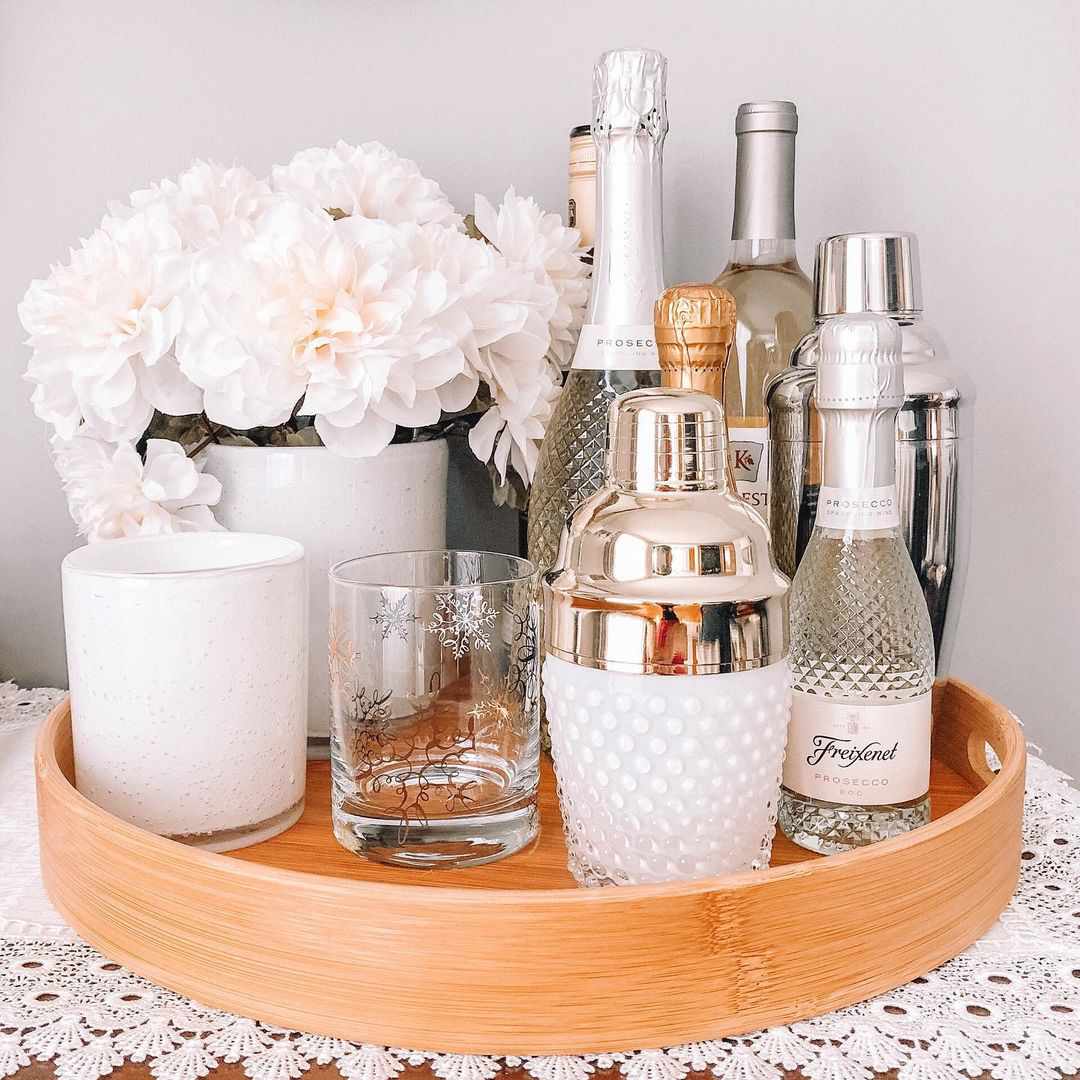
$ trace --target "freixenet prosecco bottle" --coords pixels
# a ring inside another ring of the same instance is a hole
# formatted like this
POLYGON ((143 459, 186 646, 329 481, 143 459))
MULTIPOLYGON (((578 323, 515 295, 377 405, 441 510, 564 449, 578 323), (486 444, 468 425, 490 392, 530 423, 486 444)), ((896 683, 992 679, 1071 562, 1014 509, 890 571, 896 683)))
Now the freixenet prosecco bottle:
POLYGON ((736 117, 737 155, 732 245, 728 264, 714 282, 735 296, 738 322, 734 348, 726 373, 724 401, 729 433, 729 449, 738 493, 747 503, 767 516, 770 462, 765 387, 772 376, 789 366, 791 352, 813 324, 813 285, 797 264, 795 245, 794 189, 795 143, 798 121, 795 104, 785 101, 766 101, 740 104, 736 117))
POLYGON ((934 677, 934 644, 926 602, 900 530, 896 484, 896 414, 904 402, 901 329, 886 316, 866 314, 832 318, 821 328, 816 394, 823 435, 822 477, 815 526, 789 593, 793 700, 779 818, 780 829, 797 844, 824 853, 844 851, 910 830, 929 821, 931 694, 934 677))
POLYGON ((592 133, 597 155, 597 227, 591 297, 572 366, 546 432, 529 500, 528 556, 542 572, 553 566, 566 517, 603 483, 608 409, 615 397, 638 387, 659 385, 660 375, 652 321, 654 302, 663 290, 661 164, 667 121, 665 98, 666 59, 652 50, 617 50, 602 54, 595 68, 592 133))

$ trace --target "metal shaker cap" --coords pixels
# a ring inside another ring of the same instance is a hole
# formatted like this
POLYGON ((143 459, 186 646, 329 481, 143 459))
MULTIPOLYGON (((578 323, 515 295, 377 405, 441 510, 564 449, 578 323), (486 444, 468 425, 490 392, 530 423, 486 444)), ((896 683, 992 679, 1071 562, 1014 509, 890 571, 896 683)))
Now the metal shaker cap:
POLYGON ((592 132, 594 139, 601 139, 614 130, 643 130, 659 141, 666 135, 668 124, 666 105, 666 58, 657 51, 645 49, 620 49, 602 53, 594 68, 592 132))
POLYGON ((735 129, 737 136, 748 132, 771 131, 795 134, 798 130, 798 117, 795 103, 788 101, 745 102, 739 106, 736 116, 735 129))
POLYGON ((821 329, 817 370, 816 402, 819 409, 899 409, 905 402, 903 375, 902 330, 896 322, 884 315, 865 314, 840 316, 826 322, 821 329))
POLYGON ((652 675, 714 674, 755 669, 781 661, 788 653, 787 582, 772 560, 767 525, 727 486, 722 404, 701 391, 649 387, 622 396, 612 412, 608 482, 572 514, 563 533, 556 565, 544 578, 545 652, 581 666, 652 675))
POLYGON ((819 242, 816 253, 815 272, 816 312, 819 317, 866 312, 872 312, 896 316, 921 312, 923 307, 917 238, 911 233, 852 233, 833 236, 819 242))
POLYGON ((650 492, 711 489, 723 486, 727 467, 725 418, 721 403, 709 394, 693 390, 647 388, 626 394, 610 406, 607 470, 612 485, 627 491, 650 492))

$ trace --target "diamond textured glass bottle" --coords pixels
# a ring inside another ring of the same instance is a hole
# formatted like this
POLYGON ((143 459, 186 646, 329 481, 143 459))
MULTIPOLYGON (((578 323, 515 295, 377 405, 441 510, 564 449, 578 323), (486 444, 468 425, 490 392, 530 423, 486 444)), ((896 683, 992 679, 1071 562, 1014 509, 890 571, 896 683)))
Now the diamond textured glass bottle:
POLYGON ((779 823, 786 835, 801 846, 825 853, 848 850, 913 829, 929 820, 931 693, 934 677, 934 645, 926 603, 900 531, 895 471, 895 414, 904 401, 901 330, 884 316, 864 315, 831 319, 821 330, 816 397, 823 428, 823 475, 815 527, 791 589, 793 701, 779 823))
POLYGON ((616 50, 603 54, 595 67, 592 133, 596 146, 598 176, 596 249, 590 302, 572 366, 544 439, 529 502, 528 547, 530 560, 543 572, 554 563, 562 530, 569 513, 603 484, 608 408, 620 393, 660 383, 652 320, 653 303, 663 290, 661 169, 663 141, 668 128, 665 99, 666 59, 651 50, 616 50))

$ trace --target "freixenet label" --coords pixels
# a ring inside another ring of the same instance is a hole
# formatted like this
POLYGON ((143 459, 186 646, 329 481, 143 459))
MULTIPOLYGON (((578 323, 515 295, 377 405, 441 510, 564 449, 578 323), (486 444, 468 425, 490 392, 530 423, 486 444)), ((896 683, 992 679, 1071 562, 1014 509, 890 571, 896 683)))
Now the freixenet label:
POLYGON ((803 795, 836 803, 870 806, 904 802, 924 796, 929 787, 931 719, 931 693, 906 702, 877 704, 822 697, 794 690, 783 776, 785 786, 803 795))
POLYGON ((738 494, 748 504, 767 516, 768 510, 769 462, 768 428, 764 426, 742 427, 728 425, 728 450, 738 494))
POLYGON ((659 362, 654 336, 654 329, 651 324, 633 325, 589 324, 582 327, 572 365, 572 369, 645 370, 658 370, 659 362))
POLYGON ((816 524, 823 527, 844 530, 869 530, 895 527, 899 525, 899 510, 896 486, 892 484, 878 487, 852 488, 840 488, 822 485, 818 496, 816 524))

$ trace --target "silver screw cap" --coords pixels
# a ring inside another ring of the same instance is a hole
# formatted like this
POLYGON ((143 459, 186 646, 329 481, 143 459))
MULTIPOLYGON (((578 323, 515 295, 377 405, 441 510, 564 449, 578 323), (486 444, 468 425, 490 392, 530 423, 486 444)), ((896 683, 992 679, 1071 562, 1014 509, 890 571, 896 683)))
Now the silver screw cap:
POLYGON ((818 317, 867 312, 896 316, 920 313, 923 307, 917 238, 912 233, 883 233, 842 233, 820 241, 817 247, 815 267, 816 310, 818 317))

